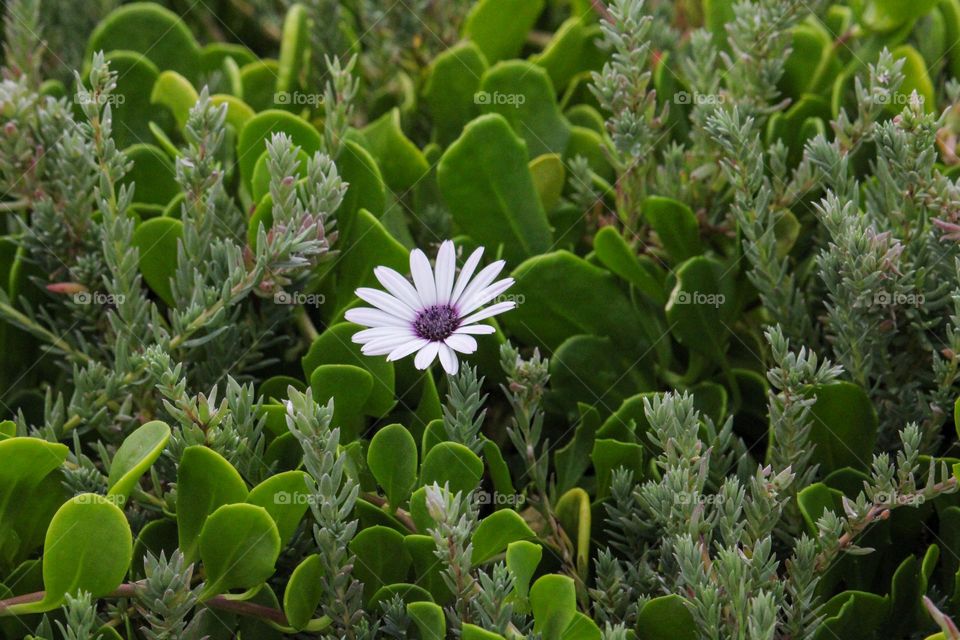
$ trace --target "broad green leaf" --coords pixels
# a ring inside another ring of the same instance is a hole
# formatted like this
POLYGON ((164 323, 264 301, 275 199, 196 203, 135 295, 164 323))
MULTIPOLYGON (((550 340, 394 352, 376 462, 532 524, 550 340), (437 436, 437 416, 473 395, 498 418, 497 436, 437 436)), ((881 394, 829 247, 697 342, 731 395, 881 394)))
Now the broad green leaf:
POLYGON ((221 94, 215 94, 211 96, 211 102, 214 106, 227 105, 227 112, 225 118, 226 124, 233 127, 235 131, 240 131, 243 127, 255 114, 252 108, 245 102, 239 98, 231 95, 221 94))
POLYGON ((866 470, 870 465, 877 435, 878 419, 870 398, 858 385, 843 380, 813 387, 810 391, 817 399, 811 410, 810 442, 815 445, 812 454, 812 462, 819 464, 825 472, 847 467, 866 470))
POLYGON ((206 520, 199 537, 199 553, 205 570, 206 585, 200 597, 204 600, 236 588, 249 589, 265 582, 274 573, 274 566, 281 550, 281 540, 274 520, 264 507, 241 503, 220 505, 206 520))
POLYGON ((322 149, 323 144, 321 135, 311 124, 288 112, 276 109, 266 109, 248 120, 239 134, 237 141, 237 158, 243 183, 249 187, 251 184, 256 163, 274 134, 285 133, 289 136, 293 143, 310 156, 322 149))
POLYGON ((703 252, 699 235, 699 224, 691 209, 685 204, 674 199, 657 196, 650 196, 644 201, 643 215, 656 233, 664 247, 674 262, 678 264, 703 252))
POLYGON ((556 154, 544 154, 530 161, 529 166, 534 185, 544 209, 548 212, 554 209, 560 202, 566 178, 566 171, 560 155, 556 154))
POLYGON ((172 69, 193 80, 198 73, 200 51, 199 46, 185 23, 173 12, 153 2, 135 2, 118 8, 101 21, 91 35, 87 47, 86 59, 90 60, 95 52, 121 50, 142 54, 161 70, 172 69))
POLYGON ((295 533, 307 509, 311 495, 307 485, 308 476, 304 471, 296 470, 279 473, 269 477, 252 489, 246 499, 247 503, 263 507, 274 520, 282 543, 287 544, 295 533))
POLYGON ((598 44, 602 38, 602 28, 597 24, 588 22, 586 18, 576 14, 561 24, 542 53, 531 57, 531 61, 544 68, 549 75, 554 86, 562 90, 574 76, 585 71, 599 71, 606 57, 605 53, 599 48, 598 44))
POLYGON ((301 630, 306 627, 320 603, 323 595, 323 565, 319 554, 313 554, 306 557, 293 571, 287 584, 283 599, 284 612, 291 627, 297 630, 301 630))
POLYGON ((405 134, 402 129, 399 109, 394 108, 360 131, 367 143, 366 147, 377 162, 388 186, 394 191, 401 194, 412 188, 428 172, 430 168, 422 152, 405 134))
POLYGON ((486 630, 481 627, 468 623, 464 623, 461 627, 461 636, 462 640, 505 640, 502 635, 486 630))
POLYGON ((132 536, 129 525, 122 511, 105 497, 94 494, 79 494, 61 506, 50 522, 44 543, 43 568, 44 597, 42 601, 15 605, 7 611, 17 615, 50 611, 60 606, 66 595, 86 591, 96 598, 108 595, 120 585, 129 569, 132 557, 132 536))
POLYGON ((460 138, 449 147, 440 160, 437 176, 441 192, 456 225, 474 240, 492 250, 499 245, 503 245, 503 255, 509 261, 516 262, 549 249, 552 235, 545 213, 539 199, 527 164, 528 160, 524 144, 514 133, 505 119, 498 115, 484 115, 468 124, 460 138))
POLYGON ((464 36, 475 43, 490 62, 516 57, 520 53, 528 33, 532 29, 544 7, 546 0, 481 0, 474 4, 467 17, 463 29, 464 36))
POLYGON ((810 532, 815 534, 818 530, 817 522, 824 514, 825 509, 833 512, 842 513, 842 502, 843 494, 839 491, 832 489, 819 481, 801 489, 797 495, 797 502, 801 513, 810 532))
POLYGON ((377 417, 387 414, 395 403, 394 395, 395 377, 394 365, 383 358, 369 357, 361 354, 359 345, 352 342, 351 336, 364 328, 351 323, 339 323, 330 327, 314 340, 309 350, 302 360, 303 371, 309 380, 314 372, 320 365, 339 364, 350 365, 366 369, 373 378, 373 388, 364 407, 364 413, 377 417))
POLYGON ((416 483, 418 464, 418 457, 416 444, 412 436, 404 426, 399 424, 393 424, 380 429, 371 439, 367 455, 367 463, 373 475, 386 494, 391 507, 397 508, 407 501, 416 483))
POLYGON ((591 455, 597 478, 597 498, 601 499, 608 495, 613 471, 621 466, 633 471, 635 480, 643 477, 643 469, 644 449, 642 445, 630 442, 622 442, 610 439, 596 439, 591 455))
POLYGON ((645 604, 638 615, 636 628, 639 636, 645 640, 697 640, 700 636, 694 617, 684 598, 675 594, 671 594, 652 599, 645 604))
POLYGON ((341 442, 350 442, 357 436, 362 422, 362 413, 369 400, 374 387, 374 379, 369 370, 360 367, 346 364, 330 364, 317 367, 310 376, 310 384, 315 402, 326 405, 330 398, 334 400, 333 424, 341 427, 341 442))
POLYGON ((684 262, 676 271, 676 284, 667 303, 666 310, 667 321, 678 341, 689 349, 711 359, 717 363, 725 362, 726 346, 730 339, 736 304, 734 282, 735 271, 714 259, 698 256, 684 262))
MULTIPOLYGON (((890 607, 890 597, 860 591, 845 591, 834 596, 823 605, 820 612, 824 617, 813 636, 814 640, 833 640, 837 638, 850 638, 871 637, 885 623, 890 607)), ((880 637, 890 637, 883 633, 880 637)))
POLYGON ((369 600, 368 607, 375 610, 382 608, 384 604, 398 598, 405 604, 413 602, 432 602, 432 598, 429 592, 421 586, 414 584, 401 582, 385 585, 379 588, 369 600))
POLYGON ((516 541, 507 546, 505 561, 508 568, 515 578, 514 587, 515 592, 524 602, 529 594, 530 582, 542 558, 543 550, 540 544, 527 541, 516 541))
POLYGON ((442 576, 442 563, 438 563, 435 553, 436 543, 431 535, 412 534, 404 536, 404 546, 412 559, 416 582, 428 590, 435 601, 442 604, 450 600, 452 595, 442 576))
POLYGON ((188 79, 176 71, 166 70, 161 72, 153 86, 150 97, 151 104, 158 105, 165 107, 171 112, 179 128, 183 130, 187 123, 191 108, 195 105, 199 98, 197 91, 188 79))
POLYGON ((128 160, 132 162, 131 170, 125 175, 122 184, 130 185, 135 183, 134 202, 161 205, 166 205, 181 192, 180 187, 176 181, 175 171, 173 163, 163 150, 153 145, 147 144, 136 144, 124 150, 128 160))
POLYGON ((125 148, 137 143, 148 143, 153 141, 150 125, 151 121, 157 121, 161 128, 171 130, 174 125, 172 117, 166 113, 160 113, 150 104, 150 95, 159 73, 157 67, 146 57, 130 51, 118 50, 104 55, 111 71, 117 73, 117 85, 112 94, 111 112, 113 119, 113 139, 119 148, 125 148))
POLYGON ((533 539, 537 536, 518 513, 510 509, 502 509, 491 514, 480 521, 472 537, 473 548, 471 557, 471 561, 474 566, 483 564, 506 550, 509 544, 516 541, 533 539))
POLYGON ((539 578, 530 589, 530 601, 534 618, 534 631, 541 634, 545 638, 559 638, 572 621, 577 610, 575 585, 570 577, 557 574, 549 574, 539 578))
POLYGON ((594 248, 597 258, 611 271, 633 285, 657 304, 662 304, 666 302, 667 296, 661 284, 654 275, 649 272, 637 258, 635 251, 631 249, 621 234, 612 226, 606 226, 599 230, 594 238, 594 248))
POLYGON ((406 611, 416 626, 422 640, 444 640, 446 636, 446 622, 443 610, 439 605, 431 602, 411 602, 406 605, 406 611))
MULTIPOLYGON (((368 215, 377 219, 382 217, 386 208, 387 189, 380 168, 371 154, 357 142, 348 139, 344 142, 336 163, 339 174, 348 186, 342 202, 336 213, 342 241, 351 240, 352 244, 358 244, 356 239, 362 239, 361 235, 354 235, 353 224, 361 210, 365 210, 368 215)), ((341 260, 349 259, 348 255, 341 256, 341 260)))
POLYGON ((152 465, 162 453, 171 435, 170 427, 164 422, 156 420, 142 425, 125 438, 112 460, 108 480, 108 496, 121 496, 124 500, 128 497, 140 478, 152 465))
POLYGON ((193 562, 197 557, 200 533, 208 517, 222 505, 244 502, 249 494, 242 477, 229 462, 213 450, 201 445, 186 447, 181 457, 177 479, 177 519, 180 547, 187 562, 193 562))
POLYGON ((480 113, 476 98, 480 85, 480 80, 487 68, 487 62, 480 50, 473 42, 466 41, 457 44, 437 55, 431 64, 424 91, 424 98, 432 119, 437 142, 443 146, 447 146, 459 136, 464 126, 480 113))
POLYGON ((818 93, 828 88, 842 70, 842 63, 837 55, 831 34, 820 22, 811 20, 803 22, 793 27, 791 51, 784 66, 784 73, 779 84, 789 96, 796 100, 806 93, 818 93))
POLYGON ((180 220, 166 217, 159 217, 145 221, 136 227, 131 244, 139 250, 139 266, 145 282, 168 306, 175 306, 170 280, 175 276, 178 259, 178 244, 183 235, 183 224, 180 220))
POLYGON ((636 310, 610 273, 569 252, 557 251, 529 259, 517 267, 512 274, 517 283, 510 292, 523 297, 524 303, 502 317, 502 323, 524 342, 541 345, 552 351, 570 336, 581 334, 609 337, 614 344, 623 350, 638 348, 642 342, 636 329, 642 322, 636 310), (577 300, 577 305, 567 304, 571 300, 577 300), (603 309, 605 313, 597 313, 596 309, 603 309))
POLYGON ((496 64, 485 72, 477 98, 481 113, 501 115, 507 120, 516 134, 526 142, 527 152, 530 159, 549 153, 562 153, 566 150, 570 136, 570 126, 563 116, 556 102, 554 88, 545 70, 529 62, 520 60, 511 60, 496 64))
POLYGON ((357 301, 355 290, 360 287, 367 286, 383 288, 373 273, 376 266, 386 266, 394 269, 401 273, 406 273, 409 268, 409 251, 390 234, 380 221, 367 211, 361 209, 356 214, 349 230, 345 232, 341 244, 342 256, 337 263, 336 278, 336 312, 338 316, 349 305, 357 301))
POLYGON ((554 454, 554 466, 557 478, 557 490, 562 494, 576 485, 590 465, 590 460, 589 456, 592 450, 596 432, 600 425, 600 415, 597 409, 587 404, 578 404, 579 419, 576 423, 573 437, 564 446, 557 448, 554 454))
POLYGON ((276 80, 278 72, 278 63, 274 60, 265 59, 247 63, 241 67, 240 74, 243 91, 243 99, 254 111, 263 111, 276 107, 276 80))
MULTIPOLYGON (((925 61, 918 51, 910 45, 901 45, 890 52, 896 60, 903 60, 903 68, 904 80, 894 98, 894 104, 890 109, 895 113, 899 113, 908 104, 911 93, 915 91, 922 101, 923 109, 928 113, 933 113, 937 108, 935 89, 933 82, 928 74, 925 61)), ((936 0, 923 0, 929 3, 936 0)))
POLYGON ((914 0, 910 2, 903 2, 899 0, 863 0, 862 22, 871 29, 877 31, 890 31, 925 14, 937 4, 937 0, 914 0))
POLYGON ((404 536, 393 529, 382 526, 373 526, 360 531, 349 544, 350 552, 355 555, 354 574, 364 585, 365 599, 369 600, 382 586, 405 581, 412 562, 412 558, 404 545, 404 536))
POLYGON ((465 493, 474 490, 478 485, 483 473, 483 463, 481 459, 464 445, 452 442, 443 442, 431 448, 424 457, 421 467, 421 485, 431 485, 435 482, 442 487, 445 483, 449 483, 449 489, 452 493, 461 492, 465 493))
POLYGON ((578 611, 574 616, 571 622, 564 631, 561 636, 561 640, 600 640, 602 637, 602 632, 595 622, 589 617, 578 611))

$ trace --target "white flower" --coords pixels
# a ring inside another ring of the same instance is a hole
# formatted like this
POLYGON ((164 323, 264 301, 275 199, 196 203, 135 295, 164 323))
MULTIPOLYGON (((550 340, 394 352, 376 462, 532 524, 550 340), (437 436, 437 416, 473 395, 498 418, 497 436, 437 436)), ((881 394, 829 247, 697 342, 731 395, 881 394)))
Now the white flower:
POLYGON ((492 263, 473 276, 483 254, 483 247, 473 251, 457 276, 454 242, 448 240, 441 245, 434 270, 423 252, 417 248, 409 255, 413 284, 394 270, 383 266, 377 267, 373 273, 389 293, 369 288, 361 288, 356 291, 357 296, 374 307, 354 308, 346 311, 346 320, 369 327, 353 335, 353 341, 362 345, 362 353, 373 356, 386 355, 388 361, 395 361, 416 352, 415 365, 418 369, 426 369, 438 355, 445 372, 455 374, 459 367, 457 353, 470 354, 476 351, 477 343, 473 335, 494 334, 495 327, 478 322, 514 308, 514 301, 499 302, 485 309, 480 308, 501 294, 515 282, 511 277, 494 282, 506 263, 502 260, 492 263))

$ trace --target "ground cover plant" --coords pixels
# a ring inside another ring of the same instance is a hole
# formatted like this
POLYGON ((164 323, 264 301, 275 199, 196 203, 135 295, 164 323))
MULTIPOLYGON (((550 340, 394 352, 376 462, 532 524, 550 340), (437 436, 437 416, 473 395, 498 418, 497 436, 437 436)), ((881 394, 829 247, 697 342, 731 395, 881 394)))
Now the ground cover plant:
POLYGON ((960 639, 960 403, 960 0, 399 0, 246 0, 134 2, 115 0, 7 0, 4 10, 0 154, 0 638, 70 639, 337 638, 612 640, 960 639))

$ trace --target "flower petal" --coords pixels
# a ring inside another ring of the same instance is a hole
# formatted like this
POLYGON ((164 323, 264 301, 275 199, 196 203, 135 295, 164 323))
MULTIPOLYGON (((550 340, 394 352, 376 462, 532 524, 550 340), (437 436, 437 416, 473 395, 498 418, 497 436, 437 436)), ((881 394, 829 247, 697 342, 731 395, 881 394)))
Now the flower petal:
POLYGON ((414 249, 410 255, 410 264, 412 277, 422 303, 426 306, 431 306, 436 304, 437 296, 434 275, 426 256, 420 249, 414 249))
POLYGON ((445 344, 452 349, 458 352, 466 354, 471 354, 475 352, 478 346, 476 339, 471 336, 462 334, 453 334, 444 340, 445 344))
POLYGON ((491 285, 471 296, 470 300, 464 300, 463 304, 458 307, 458 311, 464 315, 469 313, 485 304, 500 295, 515 283, 514 278, 505 278, 491 285))
POLYGON ((454 245, 452 241, 448 240, 442 243, 438 253, 435 268, 435 282, 438 304, 449 304, 451 293, 453 288, 456 269, 456 255, 454 245))
POLYGON ((498 303, 469 316, 461 321, 461 325, 467 325, 499 314, 515 308, 516 304, 513 300, 504 302, 498 303))
POLYGON ((374 274, 387 291, 413 309, 418 311, 422 306, 422 302, 416 290, 407 279, 396 271, 388 267, 381 266, 374 269, 374 274))
POLYGON ((428 340, 414 337, 409 340, 392 351, 387 357, 387 361, 393 361, 401 359, 421 349, 428 344, 428 340))
POLYGON ((496 328, 491 325, 480 324, 476 325, 462 326, 457 328, 453 333, 459 335, 463 334, 484 335, 492 334, 496 332, 496 328))
POLYGON ((471 254, 460 271, 456 284, 450 299, 451 305, 456 303, 471 279, 475 270, 479 263, 484 251, 484 247, 479 247, 471 254))
POLYGON ((378 309, 368 308, 353 308, 346 311, 345 317, 348 321, 365 326, 372 327, 411 327, 410 322, 404 320, 395 316, 378 309))
POLYGON ((462 309, 466 308, 475 309, 476 305, 471 306, 472 300, 492 283, 503 268, 505 263, 502 259, 489 265, 479 272, 473 280, 466 288, 458 299, 456 305, 458 309, 462 309))
POLYGON ((414 310, 397 298, 387 293, 371 288, 360 288, 356 290, 356 295, 366 302, 392 315, 400 318, 409 322, 415 320, 416 314, 414 310))
POLYGON ((422 370, 428 368, 438 354, 441 343, 437 342, 430 342, 418 352, 414 362, 417 369, 422 370))
POLYGON ((407 335, 397 335, 373 340, 363 345, 361 352, 366 355, 387 355, 399 347, 417 339, 413 336, 407 335))
POLYGON ((387 337, 403 335, 410 335, 409 329, 400 327, 377 327, 359 331, 351 336, 352 342, 360 344, 387 337))
POLYGON ((454 375, 458 372, 459 364, 458 360, 452 349, 445 344, 440 344, 439 349, 439 357, 442 365, 446 373, 450 375, 454 375))

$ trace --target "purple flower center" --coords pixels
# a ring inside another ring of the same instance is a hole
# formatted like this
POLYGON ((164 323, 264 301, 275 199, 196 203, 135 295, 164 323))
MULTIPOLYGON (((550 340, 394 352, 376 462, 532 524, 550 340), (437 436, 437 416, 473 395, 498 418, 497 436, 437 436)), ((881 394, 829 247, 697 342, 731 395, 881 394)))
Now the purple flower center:
POLYGON ((453 334, 458 327, 460 322, 459 315, 454 307, 447 305, 434 305, 421 310, 413 322, 415 333, 421 338, 432 341, 441 341, 453 334))

